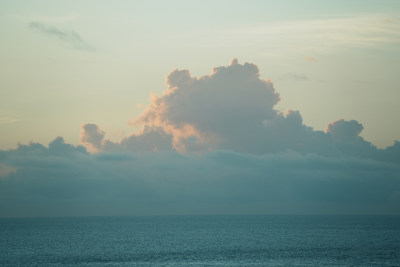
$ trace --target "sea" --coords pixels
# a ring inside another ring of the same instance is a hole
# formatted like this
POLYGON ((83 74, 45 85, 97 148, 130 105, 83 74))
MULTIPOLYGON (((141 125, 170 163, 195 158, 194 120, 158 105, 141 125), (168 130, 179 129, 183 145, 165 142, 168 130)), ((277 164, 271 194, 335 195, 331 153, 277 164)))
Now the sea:
POLYGON ((0 219, 0 266, 400 266, 400 216, 351 216, 255 215, 247 216, 147 216, 125 217, 21 218, 0 219))

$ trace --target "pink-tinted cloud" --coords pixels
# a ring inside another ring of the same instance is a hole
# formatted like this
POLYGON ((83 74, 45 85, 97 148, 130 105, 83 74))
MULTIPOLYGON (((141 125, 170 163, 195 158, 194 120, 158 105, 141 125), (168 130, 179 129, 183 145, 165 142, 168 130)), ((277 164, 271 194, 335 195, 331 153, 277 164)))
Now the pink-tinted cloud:
POLYGON ((252 142, 251 132, 260 132, 263 127, 263 122, 276 116, 276 112, 273 107, 279 100, 279 95, 269 80, 263 80, 259 78, 259 72, 256 65, 248 63, 242 65, 235 59, 226 67, 215 67, 211 74, 200 77, 193 77, 188 70, 173 70, 167 77, 167 89, 162 96, 153 96, 150 104, 146 111, 135 121, 136 124, 162 127, 168 133, 174 136, 174 147, 180 150, 186 150, 187 139, 195 140, 199 144, 203 144, 204 150, 210 147, 227 147, 223 144, 232 144, 238 142, 252 142))
POLYGON ((192 76, 189 70, 173 70, 166 78, 167 88, 162 95, 151 94, 150 103, 139 117, 133 120, 133 125, 141 127, 140 131, 131 134, 123 138, 118 142, 113 142, 105 138, 105 134, 96 124, 83 124, 81 142, 92 152, 122 151, 143 152, 177 151, 186 153, 219 150, 230 150, 243 153, 260 154, 294 151, 306 154, 311 153, 327 156, 367 156, 372 158, 381 157, 379 150, 360 136, 363 126, 355 120, 348 121, 340 120, 328 124, 326 131, 316 131, 308 126, 304 125, 300 112, 289 110, 285 114, 274 109, 280 98, 270 79, 261 79, 257 65, 250 63, 239 64, 238 59, 233 59, 228 66, 215 67, 210 74, 199 77, 192 76))
POLYGON ((302 58, 306 61, 311 62, 315 62, 318 60, 316 58, 307 56, 305 56, 302 58))
POLYGON ((100 129, 96 124, 90 124, 86 123, 82 125, 82 127, 80 141, 81 143, 87 147, 89 151, 93 152, 97 152, 101 150, 102 150, 104 137, 105 136, 105 132, 101 130, 100 129))

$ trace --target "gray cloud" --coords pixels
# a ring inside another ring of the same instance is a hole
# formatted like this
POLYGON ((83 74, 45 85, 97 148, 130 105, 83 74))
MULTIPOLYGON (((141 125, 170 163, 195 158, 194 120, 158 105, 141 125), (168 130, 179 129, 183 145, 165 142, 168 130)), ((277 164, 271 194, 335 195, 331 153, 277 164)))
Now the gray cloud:
POLYGON ((273 108, 280 98, 269 80, 260 80, 257 66, 249 63, 241 64, 235 59, 226 67, 217 67, 213 69, 212 74, 197 78, 192 76, 188 70, 174 70, 167 77, 168 88, 162 96, 153 98, 151 105, 135 122, 141 124, 161 127, 168 133, 174 136, 174 146, 177 150, 184 151, 188 149, 185 143, 190 142, 197 142, 199 149, 219 148, 232 149, 239 151, 248 151, 254 140, 259 140, 263 130, 263 121, 273 118, 277 113, 273 108))
POLYGON ((286 80, 303 81, 308 81, 309 79, 306 75, 298 73, 287 73, 285 74, 280 76, 280 79, 282 80, 286 80))
POLYGON ((145 214, 243 214, 247 213, 388 214, 400 214, 400 142, 396 141, 393 145, 381 150, 360 136, 364 126, 355 120, 338 120, 328 124, 325 132, 315 130, 304 124, 299 111, 280 112, 274 109, 280 98, 271 81, 261 79, 256 65, 247 63, 241 65, 234 59, 229 66, 214 68, 212 74, 194 78, 188 70, 174 70, 167 77, 167 90, 160 96, 153 95, 150 104, 142 115, 133 121, 142 127, 141 131, 125 136, 120 142, 111 142, 97 124, 83 124, 81 138, 82 146, 71 146, 58 137, 46 147, 36 143, 21 145, 16 149, 0 152, 0 216, 130 215, 145 214))
POLYGON ((68 45, 76 49, 85 50, 91 50, 94 48, 88 44, 83 40, 79 34, 72 30, 62 30, 53 26, 48 25, 38 22, 30 22, 29 25, 30 29, 43 35, 56 38, 63 43, 68 45))
POLYGON ((149 153, 111 153, 89 154, 81 147, 75 147, 64 143, 61 138, 56 138, 47 148, 39 144, 21 145, 18 149, 0 152, 0 162, 17 169, 0 179, 0 216, 54 216, 77 215, 126 215, 149 214, 205 214, 282 213, 348 213, 352 214, 369 213, 400 214, 400 164, 367 159, 325 157, 314 154, 302 154, 294 152, 274 153, 263 155, 253 155, 228 151, 216 151, 200 154, 182 154, 175 152, 149 153))
MULTIPOLYGON (((151 102, 145 111, 139 117, 134 120, 134 124, 143 127, 141 131, 126 137, 119 142, 111 142, 102 135, 101 142, 88 142, 84 143, 90 150, 93 145, 99 151, 131 151, 135 152, 175 150, 181 152, 201 152, 219 149, 262 155, 262 154, 292 151, 305 154, 310 153, 326 156, 346 156, 379 159, 383 157, 388 158, 386 150, 380 150, 360 136, 363 126, 355 120, 347 121, 342 119, 328 124, 326 132, 316 131, 308 126, 304 125, 300 112, 289 110, 286 114, 278 111, 274 108, 280 98, 269 79, 261 79, 257 66, 251 63, 239 64, 238 60, 234 58, 228 66, 217 67, 213 69, 211 74, 198 77, 192 76, 189 70, 174 70, 166 77, 167 89, 161 96, 152 95, 151 102)), ((83 138, 96 139, 95 133, 83 129, 83 138)), ((394 156, 391 160, 398 160, 394 156)))
POLYGON ((104 132, 100 130, 98 126, 95 124, 83 124, 82 127, 81 135, 80 140, 81 143, 86 145, 90 151, 96 152, 100 150, 103 144, 102 144, 105 134, 104 132))
POLYGON ((345 141, 350 141, 348 142, 354 141, 361 138, 359 135, 363 129, 363 125, 354 120, 348 121, 341 119, 336 121, 329 124, 328 125, 326 129, 326 132, 330 134, 334 140, 345 141))

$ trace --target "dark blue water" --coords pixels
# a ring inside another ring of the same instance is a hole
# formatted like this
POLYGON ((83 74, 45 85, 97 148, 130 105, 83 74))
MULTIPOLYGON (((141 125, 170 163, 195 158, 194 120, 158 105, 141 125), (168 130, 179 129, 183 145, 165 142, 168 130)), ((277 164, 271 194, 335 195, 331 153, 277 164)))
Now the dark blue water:
POLYGON ((162 217, 99 217, 65 218, 0 219, 0 266, 41 266, 45 265, 64 266, 74 265, 85 266, 199 266, 400 266, 400 216, 166 216, 162 217))

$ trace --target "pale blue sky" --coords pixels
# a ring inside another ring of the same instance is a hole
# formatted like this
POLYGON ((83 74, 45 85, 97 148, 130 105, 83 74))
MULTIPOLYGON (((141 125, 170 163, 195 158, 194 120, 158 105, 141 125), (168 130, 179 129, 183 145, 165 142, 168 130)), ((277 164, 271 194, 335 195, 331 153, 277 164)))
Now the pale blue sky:
POLYGON ((237 57, 240 63, 251 62, 259 66, 261 78, 270 78, 282 99, 277 108, 282 111, 299 110, 306 125, 322 131, 328 123, 340 118, 357 120, 364 125, 363 137, 380 147, 385 147, 400 139, 400 125, 397 117, 400 112, 400 78, 398 71, 400 64, 400 1, 101 1, 1 1, 0 6, 0 149, 14 148, 18 142, 26 143, 33 141, 46 144, 58 136, 63 136, 69 143, 78 144, 81 124, 85 122, 100 124, 110 139, 117 140, 137 129, 126 124, 141 114, 147 104, 151 90, 160 95, 166 88, 164 79, 173 68, 189 69, 194 76, 208 75, 215 66, 227 65, 232 58, 237 57))

